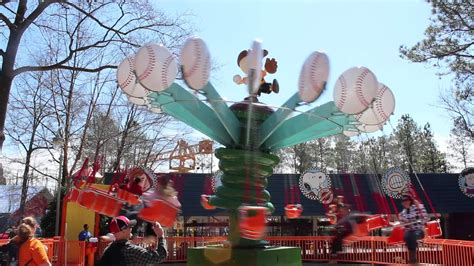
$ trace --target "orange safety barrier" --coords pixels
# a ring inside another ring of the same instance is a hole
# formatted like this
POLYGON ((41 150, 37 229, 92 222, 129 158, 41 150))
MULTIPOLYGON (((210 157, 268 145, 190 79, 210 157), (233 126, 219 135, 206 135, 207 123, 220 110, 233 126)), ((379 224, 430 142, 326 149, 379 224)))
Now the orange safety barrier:
MULTIPOLYGON (((381 264, 389 265, 398 264, 406 264, 408 257, 408 253, 405 245, 388 245, 386 237, 369 237, 360 237, 356 242, 348 242, 343 246, 343 250, 338 259, 339 262, 347 262, 381 264)), ((419 243, 418 256, 420 263, 424 263, 451 266, 470 266, 474 265, 474 241, 464 241, 444 239, 426 239, 419 243)), ((266 237, 265 239, 275 246, 295 246, 301 248, 301 256, 303 261, 322 262, 328 262, 331 258, 331 253, 332 237, 328 236, 302 236, 294 237, 283 236, 281 237, 266 237)), ((217 237, 167 237, 168 256, 165 262, 185 262, 187 258, 187 248, 223 244, 227 238, 223 236, 217 237)), ((142 246, 153 248, 153 244, 143 243, 141 239, 136 239, 134 242, 142 246)), ((99 245, 97 256, 101 256, 102 253, 107 244, 102 242, 99 245)))
MULTIPOLYGON (((49 238, 45 239, 39 238, 39 239, 46 247, 48 256, 52 265, 72 265, 85 266, 85 241, 67 241, 56 238, 49 238)), ((10 241, 7 239, 5 240, 0 240, 0 246, 8 243, 10 241)))
MULTIPOLYGON (((361 237, 358 241, 347 243, 343 246, 343 251, 339 254, 338 261, 343 262, 382 264, 388 265, 395 264, 405 264, 409 256, 405 245, 388 245, 386 237, 370 237, 361 237)), ((420 242, 418 250, 418 260, 422 263, 450 266, 474 266, 474 241, 465 241, 446 239, 427 239, 420 242)), ((266 237, 265 239, 275 246, 295 246, 301 248, 301 256, 303 261, 322 262, 330 261, 331 255, 332 236, 302 236, 294 237, 283 236, 281 237, 266 237)), ((40 239, 48 248, 48 254, 53 265, 85 265, 85 258, 86 242, 80 241, 66 241, 58 239, 40 239)), ((168 256, 165 262, 185 262, 187 258, 187 248, 222 244, 228 239, 224 236, 216 237, 167 237, 168 256)), ((136 239, 132 241, 145 248, 155 248, 154 243, 145 242, 144 239, 136 239)), ((108 243, 99 241, 96 256, 100 257, 108 243)), ((0 240, 0 245, 6 244, 9 240, 0 240)))

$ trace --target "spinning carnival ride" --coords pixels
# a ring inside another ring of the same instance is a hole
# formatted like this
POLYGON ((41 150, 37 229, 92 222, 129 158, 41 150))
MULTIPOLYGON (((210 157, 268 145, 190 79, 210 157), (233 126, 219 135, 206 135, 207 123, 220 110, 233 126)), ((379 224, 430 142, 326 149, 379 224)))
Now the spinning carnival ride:
MULTIPOLYGON (((153 44, 145 45, 135 54, 126 58, 118 67, 117 76, 119 85, 132 103, 148 107, 153 112, 164 112, 183 122, 225 146, 214 152, 219 161, 219 168, 223 172, 222 183, 213 195, 202 195, 201 200, 206 209, 218 208, 227 209, 229 213, 230 231, 227 250, 231 250, 227 263, 233 266, 237 258, 243 263, 239 252, 245 252, 249 265, 255 265, 258 257, 270 253, 268 260, 279 260, 270 263, 277 265, 301 265, 300 252, 297 248, 278 249, 267 247, 263 240, 266 216, 274 210, 267 187, 267 177, 273 173, 273 167, 278 164, 279 158, 270 152, 311 140, 338 134, 350 136, 363 132, 371 132, 380 130, 394 110, 395 102, 393 94, 388 87, 378 82, 374 74, 366 67, 353 67, 341 74, 334 87, 334 101, 322 104, 306 112, 297 111, 297 107, 315 102, 326 87, 329 73, 329 60, 326 54, 319 52, 312 53, 303 64, 298 83, 298 91, 276 110, 259 101, 258 97, 263 93, 279 92, 279 83, 275 80, 271 83, 265 82, 264 75, 275 73, 277 68, 276 59, 267 59, 263 67, 262 60, 269 53, 262 49, 260 42, 254 41, 250 49, 241 53, 238 59, 239 66, 245 73, 245 77, 235 76, 234 81, 238 84, 247 84, 249 95, 244 100, 229 107, 209 81, 210 73, 210 54, 203 40, 194 37, 187 40, 181 51, 179 65, 169 50, 163 46, 153 44), (185 83, 194 93, 174 82, 180 67, 185 83), (206 100, 200 100, 197 94, 203 96, 206 100)), ((188 253, 188 265, 208 265, 213 263, 211 253, 224 251, 213 247, 190 249, 188 253)), ((299 204, 288 204, 286 211, 289 218, 297 218, 303 210, 299 204)))

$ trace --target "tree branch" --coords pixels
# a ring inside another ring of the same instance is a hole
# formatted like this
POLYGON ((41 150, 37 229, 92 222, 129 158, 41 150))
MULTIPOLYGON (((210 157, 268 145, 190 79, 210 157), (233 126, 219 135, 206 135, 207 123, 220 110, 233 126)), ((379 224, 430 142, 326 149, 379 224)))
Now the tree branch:
POLYGON ((87 17, 91 18, 94 21, 101 27, 110 31, 111 31, 115 32, 119 34, 124 34, 116 29, 115 29, 104 24, 98 19, 90 13, 86 11, 74 4, 70 2, 65 2, 64 4, 70 6, 86 16, 87 17))
POLYGON ((56 69, 61 69, 79 71, 91 73, 99 72, 106 69, 115 69, 118 67, 115 65, 106 65, 95 68, 90 68, 76 67, 64 65, 58 65, 54 64, 56 65, 42 66, 29 66, 21 67, 14 71, 15 76, 16 75, 29 71, 44 71, 56 69))
POLYGON ((12 30, 16 27, 3 13, 0 13, 0 20, 4 22, 5 22, 5 23, 8 27, 11 31, 12 30))
POLYGON ((60 0, 42 0, 35 10, 27 17, 25 19, 20 26, 24 29, 28 28, 33 21, 35 21, 43 12, 48 6, 54 3, 60 2, 60 0))

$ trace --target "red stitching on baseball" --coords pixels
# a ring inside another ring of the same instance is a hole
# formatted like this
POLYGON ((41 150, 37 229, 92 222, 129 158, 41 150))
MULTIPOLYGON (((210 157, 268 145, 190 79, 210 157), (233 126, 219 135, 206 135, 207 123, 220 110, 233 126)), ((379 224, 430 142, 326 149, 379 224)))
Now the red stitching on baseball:
POLYGON ((197 70, 200 63, 201 65, 202 57, 201 49, 198 48, 200 48, 199 43, 197 40, 192 40, 193 44, 196 55, 196 59, 194 63, 193 61, 191 64, 191 69, 185 73, 185 77, 187 78, 192 76, 197 70))
POLYGON ((132 67, 134 63, 133 62, 130 58, 126 58, 126 59, 128 62, 128 69, 129 69, 127 77, 124 82, 120 83, 119 86, 123 89, 124 89, 130 85, 134 79, 135 77, 133 73, 133 67, 132 67))
MULTIPOLYGON (((383 109, 382 102, 382 98, 386 91, 387 91, 387 87, 385 86, 383 86, 379 93, 379 97, 378 98, 380 99, 380 103, 377 102, 377 98, 375 102, 375 107, 377 112, 382 119, 383 121, 387 120, 389 115, 387 115, 383 109)), ((380 122, 382 122, 381 120, 380 122)))
POLYGON ((161 89, 166 89, 169 87, 167 79, 168 79, 168 69, 173 59, 173 57, 171 54, 165 61, 162 66, 161 71, 161 79, 163 88, 161 89))
POLYGON ((366 68, 364 68, 362 73, 357 77, 356 84, 356 95, 358 99, 364 106, 365 107, 369 106, 370 103, 365 99, 362 89, 362 86, 369 72, 370 71, 366 68))
POLYGON ((155 68, 156 64, 156 56, 153 49, 151 45, 148 45, 144 47, 146 49, 148 58, 149 60, 143 73, 142 73, 138 75, 139 80, 142 80, 148 78, 151 74, 155 68))
POLYGON ((320 66, 321 56, 320 54, 317 54, 314 60, 311 65, 310 77, 311 86, 312 86, 311 88, 317 92, 317 95, 315 96, 319 96, 320 91, 319 91, 315 89, 318 85, 318 84, 314 82, 316 73, 322 71, 319 71, 321 68, 317 66, 320 66))
MULTIPOLYGON (((199 84, 203 87, 209 78, 210 71, 208 71, 208 70, 210 66, 210 61, 208 55, 203 62, 203 67, 201 73, 202 80, 201 80, 203 84, 199 84)), ((209 55, 208 53, 205 54, 209 55)))
POLYGON ((299 81, 299 85, 300 91, 302 91, 301 95, 302 94, 304 94, 306 92, 305 83, 306 70, 306 66, 307 65, 303 64, 303 68, 302 68, 299 81))
POLYGON ((341 85, 341 93, 340 98, 337 104, 337 107, 341 110, 344 105, 347 95, 347 90, 346 92, 347 87, 345 79, 343 75, 342 74, 339 78, 341 85))

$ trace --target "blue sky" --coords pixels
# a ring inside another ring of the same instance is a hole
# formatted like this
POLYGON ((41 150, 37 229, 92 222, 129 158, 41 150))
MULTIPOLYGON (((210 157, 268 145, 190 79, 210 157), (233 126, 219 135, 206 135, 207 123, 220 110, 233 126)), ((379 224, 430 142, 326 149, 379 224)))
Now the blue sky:
MULTIPOLYGON (((211 81, 224 98, 234 101, 242 100, 246 93, 246 88, 242 85, 238 86, 231 81, 234 74, 244 75, 236 65, 237 56, 241 50, 248 49, 253 39, 260 38, 263 42, 263 48, 269 51, 269 56, 278 59, 278 72, 267 77, 267 81, 276 78, 280 85, 280 94, 263 95, 259 100, 272 105, 282 105, 297 89, 297 83, 301 67, 305 59, 314 51, 325 51, 329 57, 331 70, 327 90, 312 106, 316 106, 332 100, 333 87, 338 76, 347 69, 354 66, 366 66, 375 73, 379 81, 391 88, 396 98, 396 108, 391 120, 394 127, 402 114, 409 113, 420 126, 429 122, 439 142, 444 142, 450 133, 451 121, 443 110, 437 107, 439 91, 451 85, 451 79, 447 77, 440 79, 436 74, 439 70, 424 64, 416 64, 400 58, 399 47, 404 44, 410 46, 423 39, 424 31, 428 25, 431 12, 429 4, 424 1, 374 1, 304 1, 300 0, 254 1, 233 1, 227 0, 215 1, 158 1, 157 7, 169 14, 185 12, 192 13, 191 21, 197 29, 197 35, 204 39, 208 46, 214 63, 221 66, 218 70, 212 73, 211 81)), ((390 124, 384 128, 385 133, 391 131, 390 124)))

